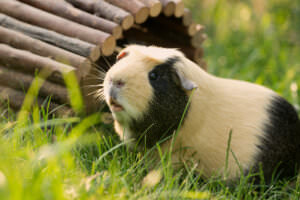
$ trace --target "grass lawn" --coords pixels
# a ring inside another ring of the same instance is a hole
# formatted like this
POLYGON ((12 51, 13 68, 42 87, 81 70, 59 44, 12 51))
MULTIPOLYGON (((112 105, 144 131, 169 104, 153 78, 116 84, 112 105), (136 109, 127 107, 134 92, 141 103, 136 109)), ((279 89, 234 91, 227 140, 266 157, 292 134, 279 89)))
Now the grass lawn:
MULTIPOLYGON (((255 187, 246 183, 247 177, 242 177, 236 185, 230 187, 220 179, 201 180, 192 168, 187 167, 179 171, 173 170, 167 157, 162 157, 163 176, 154 173, 151 179, 152 183, 142 184, 151 162, 148 155, 144 155, 140 152, 129 151, 124 143, 119 141, 111 126, 101 121, 102 117, 100 113, 87 117, 54 118, 50 116, 47 110, 40 110, 35 106, 29 113, 25 105, 23 111, 16 116, 4 106, 0 109, 0 199, 26 200, 55 199, 119 199, 236 199, 300 199, 300 185, 296 184, 291 187, 289 182, 282 182, 266 187, 262 185, 255 187)), ((276 91, 289 100, 299 111, 300 61, 300 4, 298 0, 247 0, 243 1, 235 0, 185 0, 185 5, 191 9, 197 22, 205 25, 208 38, 204 45, 205 51, 205 59, 208 64, 209 72, 218 76, 245 80, 266 86, 276 91)), ((80 98, 77 94, 77 89, 72 88, 73 105, 80 111, 80 98)), ((31 99, 28 95, 27 105, 31 104, 31 99)), ((37 91, 37 87, 32 87, 33 94, 37 91)))

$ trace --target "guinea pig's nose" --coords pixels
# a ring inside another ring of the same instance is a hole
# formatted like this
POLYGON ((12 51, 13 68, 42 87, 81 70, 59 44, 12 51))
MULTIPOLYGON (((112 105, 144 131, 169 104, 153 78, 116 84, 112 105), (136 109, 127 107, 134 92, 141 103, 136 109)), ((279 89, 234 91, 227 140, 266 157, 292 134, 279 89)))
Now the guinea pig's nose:
POLYGON ((117 81, 113 81, 113 85, 118 88, 122 88, 125 84, 124 81, 120 80, 115 80, 117 81))

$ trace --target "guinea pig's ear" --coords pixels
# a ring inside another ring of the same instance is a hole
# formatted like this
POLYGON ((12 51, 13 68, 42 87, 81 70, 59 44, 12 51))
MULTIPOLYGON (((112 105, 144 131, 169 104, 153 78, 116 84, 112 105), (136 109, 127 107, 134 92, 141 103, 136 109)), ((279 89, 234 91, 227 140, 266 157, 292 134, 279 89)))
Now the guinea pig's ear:
POLYGON ((190 91, 198 87, 194 82, 190 80, 185 77, 184 76, 182 73, 175 69, 173 75, 173 79, 175 82, 177 84, 185 90, 188 91, 190 91))

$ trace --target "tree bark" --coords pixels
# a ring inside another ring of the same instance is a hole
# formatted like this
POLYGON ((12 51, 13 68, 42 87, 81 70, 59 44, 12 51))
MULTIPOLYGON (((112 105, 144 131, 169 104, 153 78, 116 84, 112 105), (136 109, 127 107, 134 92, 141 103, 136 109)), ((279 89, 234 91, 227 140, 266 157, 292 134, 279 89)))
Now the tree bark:
POLYGON ((193 19, 192 15, 189 9, 185 8, 184 11, 182 18, 182 22, 184 26, 189 26, 191 23, 192 25, 193 19))
POLYGON ((125 10, 129 12, 134 15, 135 21, 138 24, 140 24, 146 21, 149 15, 149 8, 147 7, 141 2, 137 0, 128 0, 124 1, 116 0, 105 0, 108 2, 125 10))
POLYGON ((81 9, 86 11, 90 13, 94 13, 94 10, 95 0, 65 0, 70 3, 74 6, 81 9))
POLYGON ((160 0, 163 5, 164 14, 167 16, 171 16, 173 15, 178 18, 182 16, 183 16, 184 12, 184 4, 182 0, 160 0))
POLYGON ((76 73, 78 79, 81 80, 80 74, 77 74, 75 68, 55 61, 48 58, 39 56, 23 50, 19 50, 11 47, 4 44, 0 44, 0 64, 8 68, 12 68, 29 73, 34 74, 36 70, 42 71, 49 74, 49 79, 58 83, 63 84, 64 83, 63 78, 63 74, 66 74, 72 72, 76 73))
POLYGON ((97 61, 100 56, 100 48, 97 46, 80 40, 62 35, 52 31, 35 26, 27 24, 3 14, 0 13, 0 25, 7 28, 20 32, 31 37, 54 45, 60 47, 69 51, 87 58, 91 59, 91 61, 97 61))
POLYGON ((100 45, 102 53, 105 55, 109 55, 112 54, 115 47, 115 41, 114 37, 106 33, 84 26, 46 12, 17 1, 13 0, 0 0, 0 12, 1 12, 26 22, 64 34, 68 36, 78 38, 85 41, 98 45, 100 45))
POLYGON ((163 11, 164 15, 168 17, 172 16, 175 12, 175 8, 176 6, 174 2, 172 1, 164 0, 160 0, 161 4, 162 2, 163 7, 163 11))
POLYGON ((173 1, 175 4, 175 9, 174 16, 178 18, 183 16, 184 12, 184 4, 182 0, 170 0, 168 1, 173 1))
MULTIPOLYGON (((26 74, 13 70, 8 69, 4 67, 0 66, 0 85, 12 88, 21 91, 27 91, 31 85, 31 84, 34 79, 34 77, 30 75, 26 74)), ((69 102, 67 89, 64 87, 60 85, 52 83, 48 81, 45 81, 39 91, 39 95, 43 97, 46 97, 51 96, 51 99, 56 102, 61 104, 65 104, 69 102)))
MULTIPOLYGON (((0 103, 7 102, 12 108, 16 110, 20 110, 22 108, 23 102, 25 98, 25 93, 21 91, 18 91, 8 87, 2 86, 0 84, 0 103)), ((49 111, 54 113, 60 116, 67 116, 72 114, 73 112, 70 108, 66 106, 62 106, 52 102, 50 102, 49 109, 49 111)), ((41 98, 37 98, 36 102, 37 102, 39 106, 44 106, 46 109, 47 107, 47 102, 45 102, 45 100, 41 98)))
POLYGON ((161 13, 162 9, 162 5, 160 1, 158 0, 139 0, 143 3, 150 9, 150 12, 149 13, 151 17, 156 17, 161 13))
POLYGON ((207 36, 208 35, 204 34, 202 30, 200 31, 199 31, 192 37, 191 42, 192 46, 196 48, 200 48, 201 47, 203 42, 206 40, 207 36))
POLYGON ((82 24, 99 30, 113 35, 116 38, 120 38, 122 34, 122 30, 121 27, 117 24, 113 22, 107 20, 90 14, 79 9, 75 8, 70 4, 63 0, 56 0, 55 3, 51 0, 19 0, 35 7, 46 11, 62 17, 73 21, 82 24))
POLYGON ((67 1, 76 7, 80 8, 81 9, 94 14, 97 16, 116 22, 116 23, 121 25, 124 30, 128 30, 134 23, 134 19, 132 15, 126 11, 120 8, 106 2, 102 0, 65 0, 67 1))
POLYGON ((88 74, 91 68, 91 63, 88 59, 78 55, 69 52, 54 46, 48 44, 15 31, 0 26, 0 42, 7 44, 13 47, 18 49, 27 50, 35 54, 46 57, 49 57, 61 63, 65 63, 69 65, 73 66, 77 68, 79 75, 80 73, 83 77, 88 74))

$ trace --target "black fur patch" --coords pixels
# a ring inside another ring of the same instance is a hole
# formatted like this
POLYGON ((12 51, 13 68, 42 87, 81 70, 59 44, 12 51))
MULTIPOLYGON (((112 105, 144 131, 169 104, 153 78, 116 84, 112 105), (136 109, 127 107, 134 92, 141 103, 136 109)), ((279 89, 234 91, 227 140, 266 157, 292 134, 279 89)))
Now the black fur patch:
POLYGON ((277 97, 272 100, 271 105, 267 111, 269 115, 270 123, 265 124, 265 138, 262 139, 262 144, 258 146, 261 151, 260 155, 258 157, 258 161, 255 170, 258 171, 260 166, 264 174, 264 178, 266 183, 270 183, 271 182, 273 174, 275 179, 283 179, 290 178, 294 177, 297 173, 299 169, 300 159, 300 124, 297 113, 293 106, 281 97, 277 97))
POLYGON ((145 112, 143 118, 137 121, 134 119, 130 125, 130 130, 135 134, 134 137, 139 140, 141 145, 144 145, 144 141, 146 143, 146 147, 150 148, 156 144, 156 143, 165 138, 172 135, 177 128, 182 117, 185 109, 187 105, 189 97, 187 95, 183 90, 178 83, 179 79, 173 66, 178 60, 178 58, 170 58, 164 63, 157 66, 151 71, 149 73, 149 81, 153 89, 154 93, 154 97, 150 103, 149 110, 145 112), (150 74, 153 73, 156 75, 152 77, 150 74), (156 76, 155 80, 151 79, 156 76))

